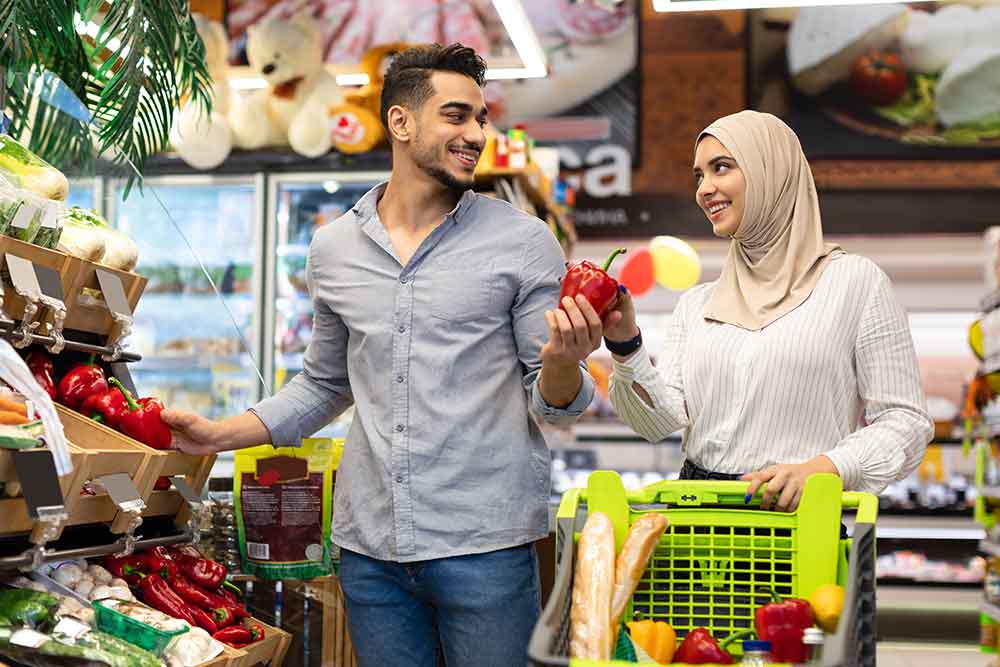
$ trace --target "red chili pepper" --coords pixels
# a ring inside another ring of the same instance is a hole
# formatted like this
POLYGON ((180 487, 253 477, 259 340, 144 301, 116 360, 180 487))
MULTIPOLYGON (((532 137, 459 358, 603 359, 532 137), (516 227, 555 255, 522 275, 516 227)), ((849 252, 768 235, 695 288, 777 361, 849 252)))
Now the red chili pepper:
POLYGON ((54 379, 54 367, 51 357, 47 354, 38 350, 33 350, 27 354, 26 363, 28 367, 39 386, 55 401, 57 394, 54 379))
MULTIPOLYGON (((147 573, 158 575, 172 585, 177 574, 177 566, 163 546, 156 546, 139 555, 143 558, 147 573)), ((176 585, 174 589, 176 593, 176 585)))
POLYGON ((109 382, 121 391, 127 403, 127 409, 122 415, 120 421, 120 428, 127 435, 155 449, 162 450, 169 449, 172 441, 171 429, 162 421, 160 414, 164 408, 163 403, 156 398, 143 398, 137 402, 128 390, 115 378, 111 378, 109 382))
POLYGON ((748 630, 729 636, 720 645, 709 631, 702 626, 688 633, 678 648, 674 656, 674 662, 692 664, 734 664, 734 660, 725 649, 728 644, 737 639, 753 634, 748 630))
POLYGON ((757 609, 755 613, 755 628, 760 639, 770 641, 772 646, 771 653, 776 662, 804 663, 808 657, 808 652, 803 642, 803 631, 813 626, 813 615, 810 605, 806 600, 795 598, 780 598, 772 589, 771 594, 774 601, 757 609))
POLYGON ((140 555, 132 555, 122 557, 108 556, 103 559, 103 566, 115 577, 123 579, 132 586, 138 585, 140 578, 146 571, 146 562, 144 557, 140 555))
POLYGON ((578 295, 583 295, 602 319, 618 299, 619 283, 606 272, 615 258, 620 254, 626 252, 624 248, 618 248, 610 254, 602 268, 588 261, 583 261, 571 264, 562 280, 562 286, 559 300, 561 305, 564 297, 574 298, 578 295))
POLYGON ((191 625, 196 625, 194 618, 183 600, 174 592, 163 578, 155 574, 151 574, 143 577, 138 584, 143 594, 143 601, 150 606, 169 615, 186 621, 191 625))
POLYGON ((170 555, 178 564, 180 571, 198 585, 210 591, 218 589, 222 584, 227 573, 225 567, 218 563, 202 557, 195 557, 174 549, 169 551, 170 555))
POLYGON ((261 641, 265 636, 265 632, 263 626, 258 622, 251 619, 244 622, 243 626, 251 632, 252 637, 251 642, 261 641))
POLYGON ((218 641, 231 645, 238 644, 246 644, 253 641, 253 636, 250 630, 239 626, 231 626, 218 631, 211 636, 218 641))
POLYGON ((89 395, 100 393, 106 393, 109 389, 106 377, 102 368, 94 364, 95 355, 91 355, 90 360, 86 363, 76 364, 62 379, 58 385, 58 400, 65 406, 74 410, 78 410, 89 395))
POLYGON ((211 634, 218 632, 219 627, 210 615, 203 610, 189 605, 188 609, 196 624, 211 634))
POLYGON ((185 576, 179 573, 175 573, 173 577, 168 580, 175 591, 185 601, 206 611, 213 612, 220 607, 229 607, 228 603, 225 605, 219 605, 215 597, 200 588, 193 583, 185 576))
POLYGON ((237 616, 233 608, 224 606, 222 607, 218 607, 213 610, 213 616, 219 628, 235 625, 237 621, 237 616))
POLYGON ((230 582, 224 580, 223 586, 218 589, 217 594, 229 602, 234 605, 242 605, 242 602, 239 597, 230 587, 236 587, 230 582))
POLYGON ((85 399, 80 407, 79 412, 85 416, 107 425, 112 428, 118 428, 121 417, 127 410, 128 405, 120 390, 116 388, 112 388, 105 392, 92 394, 85 399))
POLYGON ((154 485, 154 490, 160 491, 161 490, 168 490, 172 487, 172 483, 169 477, 162 476, 159 477, 154 485))

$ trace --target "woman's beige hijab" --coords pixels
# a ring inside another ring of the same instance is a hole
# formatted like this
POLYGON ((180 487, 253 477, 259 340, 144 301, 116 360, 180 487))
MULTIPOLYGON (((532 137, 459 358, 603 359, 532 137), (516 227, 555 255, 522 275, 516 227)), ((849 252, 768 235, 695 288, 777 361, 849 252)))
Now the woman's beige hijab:
POLYGON ((743 217, 734 235, 723 272, 702 313, 707 318, 732 324, 750 330, 759 330, 795 309, 809 297, 827 264, 840 250, 838 245, 824 243, 817 195, 811 171, 796 134, 774 115, 747 110, 718 119, 699 135, 698 142, 707 135, 713 136, 729 150, 745 176, 746 190, 743 217))

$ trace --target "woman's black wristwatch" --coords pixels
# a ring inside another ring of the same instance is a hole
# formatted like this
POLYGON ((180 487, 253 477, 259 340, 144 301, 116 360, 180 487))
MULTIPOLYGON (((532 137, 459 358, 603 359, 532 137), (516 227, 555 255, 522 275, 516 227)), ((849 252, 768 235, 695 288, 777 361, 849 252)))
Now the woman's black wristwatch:
POLYGON ((617 342, 604 338, 604 343, 607 349, 613 354, 620 356, 628 356, 640 348, 642 344, 641 330, 634 338, 626 341, 617 342))

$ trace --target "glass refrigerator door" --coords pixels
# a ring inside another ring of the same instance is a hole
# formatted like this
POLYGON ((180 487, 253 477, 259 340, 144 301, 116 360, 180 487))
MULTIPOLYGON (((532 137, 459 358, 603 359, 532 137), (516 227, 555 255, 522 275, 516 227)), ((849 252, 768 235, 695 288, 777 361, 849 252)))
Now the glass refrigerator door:
MULTIPOLYGON (((271 333, 268 351, 268 381, 276 392, 302 370, 303 354, 312 336, 312 307, 305 280, 306 262, 309 244, 316 229, 322 225, 332 223, 351 209, 364 194, 378 183, 388 178, 388 173, 366 173, 307 175, 285 175, 272 178, 270 186, 269 238, 274 239, 274 247, 269 259, 269 293, 265 303, 274 305, 267 309, 268 329, 271 333)), ((341 432, 336 426, 332 430, 324 429, 323 436, 341 432)))
POLYGON ((136 242, 140 250, 137 271, 150 280, 137 308, 131 341, 143 360, 131 367, 140 394, 159 396, 169 407, 191 411, 213 418, 240 413, 253 404, 260 396, 260 384, 252 361, 230 316, 199 266, 199 259, 212 277, 254 357, 259 359, 258 316, 261 247, 260 226, 264 177, 221 178, 208 176, 147 178, 142 191, 136 189, 122 202, 123 182, 110 183, 109 219, 136 242), (190 250, 169 217, 173 217, 198 257, 190 250))

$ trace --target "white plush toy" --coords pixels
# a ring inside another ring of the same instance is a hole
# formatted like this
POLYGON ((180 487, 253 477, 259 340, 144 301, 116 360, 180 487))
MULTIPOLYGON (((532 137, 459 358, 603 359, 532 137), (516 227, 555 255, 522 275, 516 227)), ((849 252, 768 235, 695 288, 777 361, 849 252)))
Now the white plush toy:
POLYGON ((320 30, 317 21, 300 14, 290 19, 271 18, 247 29, 247 54, 250 67, 267 81, 267 89, 257 91, 232 109, 229 115, 235 145, 249 149, 272 145, 288 144, 298 153, 308 157, 316 157, 327 153, 332 148, 332 135, 329 119, 329 109, 342 102, 343 96, 334 76, 324 68, 320 30))
POLYGON ((207 69, 212 79, 212 113, 207 116, 202 109, 188 101, 176 110, 170 136, 170 143, 185 162, 196 169, 211 169, 222 163, 230 153, 233 143, 228 115, 231 110, 231 94, 228 76, 228 39, 221 23, 209 20, 195 13, 194 18, 205 47, 207 69))

